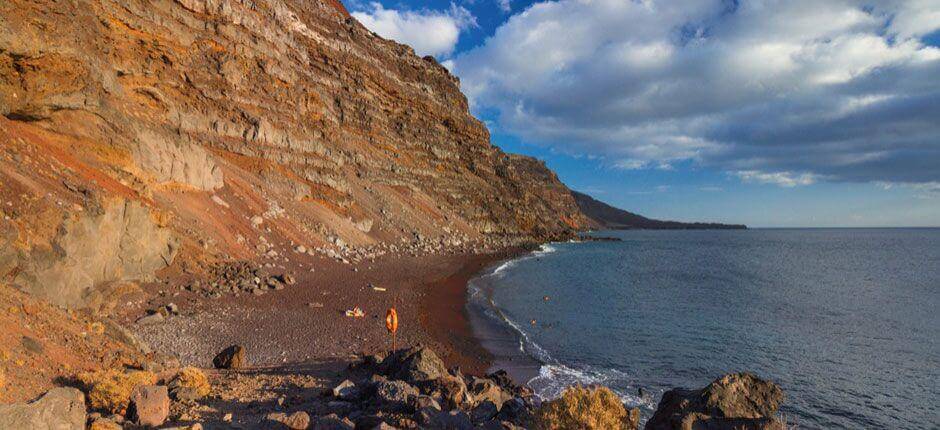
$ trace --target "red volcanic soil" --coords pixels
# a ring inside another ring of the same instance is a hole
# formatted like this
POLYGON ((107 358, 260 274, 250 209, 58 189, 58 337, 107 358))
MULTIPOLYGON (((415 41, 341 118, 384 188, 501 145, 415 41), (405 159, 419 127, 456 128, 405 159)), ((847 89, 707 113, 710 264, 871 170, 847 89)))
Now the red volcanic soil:
POLYGON ((345 7, 340 0, 324 0, 326 3, 332 6, 341 12, 345 15, 349 16, 350 15, 348 11, 345 7))

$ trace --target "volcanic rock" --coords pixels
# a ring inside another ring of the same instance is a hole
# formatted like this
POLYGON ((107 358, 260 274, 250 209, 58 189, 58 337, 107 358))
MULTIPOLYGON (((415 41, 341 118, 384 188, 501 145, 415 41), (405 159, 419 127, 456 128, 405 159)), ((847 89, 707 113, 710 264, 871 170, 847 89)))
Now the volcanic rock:
POLYGON ((247 362, 245 358, 245 351, 243 347, 238 345, 232 345, 219 353, 213 360, 214 367, 218 369, 240 369, 247 366, 247 362))
POLYGON ((56 388, 49 391, 39 399, 29 404, 22 404, 0 405, 0 429, 45 429, 68 430, 81 430, 85 429, 86 415, 84 396, 79 390, 72 388, 56 388))
POLYGON ((291 414, 281 413, 272 413, 267 415, 267 419, 273 421, 283 424, 283 426, 290 430, 306 430, 310 425, 310 417, 306 412, 298 411, 291 414))
POLYGON ((168 395, 168 391, 166 386, 151 386, 142 385, 135 388, 131 395, 131 404, 129 417, 132 418, 137 425, 155 427, 163 424, 169 414, 170 401, 168 395))
POLYGON ((415 347, 395 351, 385 358, 381 366, 385 374, 392 378, 402 380, 411 384, 438 379, 447 374, 447 369, 443 362, 433 351, 425 347, 415 347))
POLYGON ((411 407, 413 399, 419 395, 418 390, 405 382, 397 380, 395 381, 380 381, 375 384, 375 398, 380 408, 393 411, 407 411, 411 407))
POLYGON ((786 427, 774 416, 784 399, 783 391, 775 383, 763 380, 749 373, 736 373, 723 376, 702 389, 696 390, 673 389, 664 393, 655 413, 646 424, 645 430, 685 430, 695 428, 722 430, 727 429, 782 430, 786 427))

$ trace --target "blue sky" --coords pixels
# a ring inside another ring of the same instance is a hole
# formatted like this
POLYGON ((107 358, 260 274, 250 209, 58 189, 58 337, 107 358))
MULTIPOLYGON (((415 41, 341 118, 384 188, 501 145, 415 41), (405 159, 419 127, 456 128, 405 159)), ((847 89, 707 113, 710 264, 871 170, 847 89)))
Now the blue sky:
POLYGON ((745 223, 752 226, 940 226, 940 0, 877 1, 741 0, 564 0, 544 2, 509 0, 406 1, 345 2, 356 18, 379 35, 413 46, 420 55, 433 55, 461 79, 461 88, 470 100, 473 113, 488 124, 495 144, 507 151, 543 158, 568 186, 625 209, 661 219, 745 223))

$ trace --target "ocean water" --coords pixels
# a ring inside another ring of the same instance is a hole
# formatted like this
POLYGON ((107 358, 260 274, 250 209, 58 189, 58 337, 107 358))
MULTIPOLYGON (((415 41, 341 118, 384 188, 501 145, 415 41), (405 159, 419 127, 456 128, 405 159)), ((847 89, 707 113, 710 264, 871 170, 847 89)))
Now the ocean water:
POLYGON ((553 397, 570 383, 601 383, 612 387, 628 404, 640 407, 645 421, 652 413, 663 391, 673 387, 700 388, 724 373, 747 370, 779 383, 788 396, 781 412, 791 426, 809 429, 940 429, 940 229, 757 229, 744 231, 626 231, 597 233, 622 239, 617 242, 552 243, 531 254, 502 264, 470 285, 471 305, 485 310, 486 317, 511 328, 518 337, 520 351, 542 363, 538 375, 529 383, 542 397, 553 397))

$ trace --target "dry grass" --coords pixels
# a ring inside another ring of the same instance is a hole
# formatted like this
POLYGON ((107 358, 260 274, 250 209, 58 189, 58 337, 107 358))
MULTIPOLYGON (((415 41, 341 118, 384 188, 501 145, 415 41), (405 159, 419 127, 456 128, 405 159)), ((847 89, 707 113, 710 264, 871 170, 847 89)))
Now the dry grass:
POLYGON ((131 371, 127 372, 117 369, 110 369, 105 371, 93 372, 87 372, 79 375, 78 378, 87 389, 89 407, 96 410, 100 410, 123 415, 128 407, 130 396, 134 388, 140 385, 154 385, 158 379, 154 373, 147 371, 131 371))
POLYGON ((193 388, 200 397, 205 397, 211 392, 211 386, 206 375, 199 369, 192 367, 186 367, 181 369, 174 381, 174 386, 193 388))
POLYGON ((579 429, 590 430, 637 429, 638 410, 627 411, 618 396, 606 387, 587 388, 580 386, 574 386, 565 390, 561 397, 545 403, 535 412, 533 427, 540 430, 560 430, 579 429))

